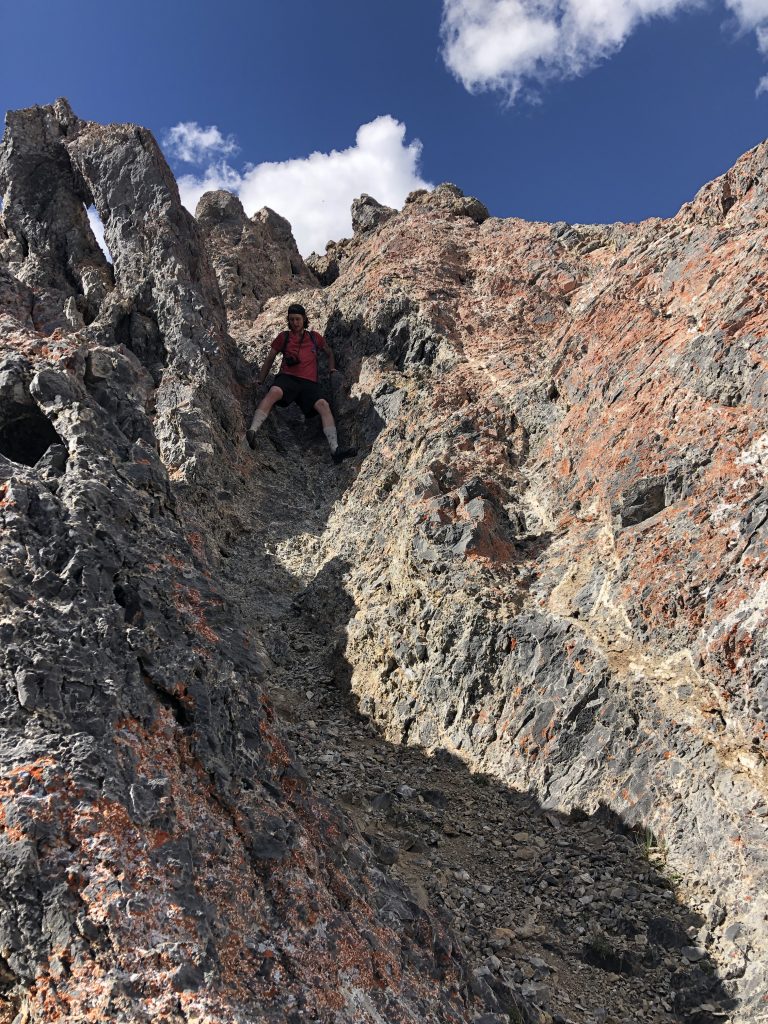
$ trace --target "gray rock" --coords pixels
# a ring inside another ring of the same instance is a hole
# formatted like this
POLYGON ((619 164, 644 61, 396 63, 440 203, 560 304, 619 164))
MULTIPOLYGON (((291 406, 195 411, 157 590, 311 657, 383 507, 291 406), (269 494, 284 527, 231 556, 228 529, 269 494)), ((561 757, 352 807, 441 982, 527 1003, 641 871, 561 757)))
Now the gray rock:
MULTIPOLYGON (((471 1011, 458 999, 464 964, 443 926, 427 917, 402 886, 380 873, 350 822, 311 788, 260 686, 269 662, 242 608, 217 579, 214 553, 232 525, 214 506, 215 494, 243 502, 252 485, 239 467, 242 424, 237 361, 220 292, 197 222, 181 207, 175 183, 149 131, 129 125, 100 126, 78 120, 63 103, 10 115, 0 165, 6 195, 0 289, 0 694, 4 832, 0 933, 3 1004, 32 1023, 63 1014, 80 1021, 94 1011, 120 1024, 160 1017, 180 1021, 178 993, 189 993, 204 1016, 227 1018, 279 1017, 345 988, 337 969, 364 932, 375 936, 381 963, 398 963, 399 978, 365 991, 374 1015, 466 1021, 471 1011), (83 204, 96 204, 114 261, 114 275, 91 245, 83 204), (310 956, 328 956, 319 978, 299 981, 310 956), (83 322, 72 334, 73 300, 83 322), (32 244, 24 254, 20 238, 29 231, 32 244), (233 982, 232 965, 249 986, 233 982)), ((333 1014, 338 1021, 359 1019, 356 995, 344 995, 333 1014)), ((285 244, 283 222, 267 214, 263 229, 285 244)))
POLYGON ((305 264, 297 248, 289 222, 267 207, 248 218, 238 197, 223 190, 204 193, 198 203, 195 214, 226 305, 231 330, 238 331, 246 329, 245 325, 257 316, 267 298, 286 293, 293 289, 316 285, 317 279, 305 264))
POLYGON ((391 208, 384 206, 372 197, 364 193, 353 201, 351 209, 352 225, 354 234, 356 235, 374 230, 395 215, 397 211, 391 208))
POLYGON ((686 960, 693 963, 698 962, 704 958, 706 954, 705 951, 693 946, 683 946, 681 950, 682 955, 684 956, 686 960))
POLYGON ((58 99, 55 104, 8 112, 0 155, 0 191, 4 192, 3 217, 5 241, 0 235, 0 256, 4 256, 8 269, 18 281, 32 289, 34 300, 29 314, 36 328, 45 334, 71 325, 65 311, 71 298, 84 322, 93 321, 113 286, 111 269, 90 228, 85 206, 90 204, 90 197, 71 162, 64 143, 82 124, 64 99, 58 99))
POLYGON ((114 280, 88 323, 79 282, 53 297, 62 326, 40 343, 33 314, 40 292, 15 273, 24 258, 19 234, 3 227, 3 351, 0 382, 10 410, 0 448, 24 432, 40 445, 0 457, 0 661, 9 844, 0 924, 2 988, 21 1000, 40 973, 68 997, 72 1017, 87 1015, 78 979, 100 972, 113 987, 108 1014, 121 1024, 144 1015, 148 969, 133 956, 143 929, 156 936, 163 971, 152 979, 170 1021, 185 964, 201 968, 200 1013, 230 1019, 299 1012, 325 1020, 318 1000, 332 988, 335 1020, 463 1020, 484 1012, 547 1022, 563 989, 586 1020, 581 992, 600 990, 598 1016, 683 1019, 703 1001, 725 1009, 736 992, 746 1020, 765 990, 765 820, 759 815, 766 642, 760 629, 766 547, 761 367, 765 356, 753 283, 762 247, 764 148, 706 202, 670 221, 618 226, 540 225, 492 219, 453 185, 414 195, 382 231, 364 230, 328 250, 341 273, 321 290, 311 281, 295 293, 333 345, 346 376, 331 392, 341 429, 365 441, 365 456, 337 472, 315 428, 276 411, 253 453, 241 441, 252 366, 285 318, 285 295, 269 298, 253 323, 247 310, 249 275, 236 270, 240 237, 263 230, 283 257, 290 242, 287 223, 269 212, 255 226, 227 196, 214 196, 197 223, 182 212, 169 172, 148 133, 128 125, 106 129, 47 111, 60 128, 45 137, 81 203, 97 202, 114 258, 114 280), (416 879, 424 905, 439 897, 468 953, 383 869, 416 879), (657 866, 664 850, 682 877, 679 901, 657 866), (224 974, 231 961, 253 989, 238 997, 224 974), (282 714, 308 768, 300 767, 275 716, 282 714), (332 810, 320 794, 342 798, 357 824, 332 810), (736 915, 744 930, 733 942, 721 931, 736 915), (693 963, 679 953, 692 941, 707 954, 693 963), (373 837, 389 866, 359 839, 358 829, 373 837), (518 986, 549 1005, 536 1013, 518 986), (724 961, 726 986, 709 969, 724 961), (397 798, 403 783, 422 796, 397 798), (212 262, 208 233, 222 245, 212 262))
POLYGON ((321 286, 326 287, 332 284, 338 279, 345 254, 344 248, 333 242, 329 242, 325 253, 321 255, 316 253, 310 254, 306 261, 307 266, 315 276, 321 286))
POLYGON ((443 183, 432 191, 418 191, 410 194, 406 202, 412 204, 426 205, 446 213, 453 217, 468 217, 477 224, 483 223, 489 216, 487 208, 482 202, 475 198, 465 196, 461 189, 451 183, 443 183))

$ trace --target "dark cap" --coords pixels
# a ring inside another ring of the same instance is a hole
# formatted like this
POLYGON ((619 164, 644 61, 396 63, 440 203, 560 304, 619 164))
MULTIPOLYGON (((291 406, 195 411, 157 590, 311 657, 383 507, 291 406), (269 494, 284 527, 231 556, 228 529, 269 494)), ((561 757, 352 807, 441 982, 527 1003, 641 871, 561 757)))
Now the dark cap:
POLYGON ((303 325, 304 329, 307 329, 309 322, 305 309, 301 304, 293 303, 288 307, 287 316, 289 317, 293 314, 300 314, 303 318, 303 325))

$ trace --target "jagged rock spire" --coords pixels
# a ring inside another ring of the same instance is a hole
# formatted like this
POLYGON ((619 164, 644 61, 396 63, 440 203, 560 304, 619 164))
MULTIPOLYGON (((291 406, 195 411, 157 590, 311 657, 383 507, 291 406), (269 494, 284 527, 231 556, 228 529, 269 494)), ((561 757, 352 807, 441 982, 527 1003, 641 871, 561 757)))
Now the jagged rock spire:
POLYGON ((258 314, 267 298, 298 288, 317 285, 317 279, 307 267, 298 250, 289 222, 273 210, 264 208, 248 218, 238 197, 223 189, 204 193, 199 201, 195 213, 226 304, 233 332, 240 334, 258 314))
POLYGON ((111 269, 91 230, 85 208, 89 197, 71 164, 64 142, 82 126, 65 99, 58 99, 55 104, 8 112, 0 153, 0 190, 3 194, 3 216, 6 238, 0 240, 0 253, 17 279, 35 289, 34 323, 44 334, 58 327, 67 328, 92 322, 113 284, 111 269))

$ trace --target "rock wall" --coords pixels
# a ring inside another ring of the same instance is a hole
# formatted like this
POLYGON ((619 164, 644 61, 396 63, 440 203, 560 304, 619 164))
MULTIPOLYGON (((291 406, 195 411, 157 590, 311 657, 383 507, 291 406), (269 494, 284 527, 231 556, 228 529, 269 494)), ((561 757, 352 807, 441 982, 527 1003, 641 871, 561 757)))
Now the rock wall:
POLYGON ((35 295, 33 313, 36 326, 47 334, 58 326, 66 328, 92 321, 106 295, 113 286, 111 270, 90 229, 83 200, 77 191, 74 171, 63 144, 77 120, 65 100, 60 100, 51 107, 37 107, 30 111, 8 112, 0 164, 0 189, 4 194, 4 230, 0 237, 0 255, 18 280, 32 287, 35 295))
MULTIPOLYGON (((391 740, 448 750, 507 784, 532 790, 548 809, 598 811, 654 834, 665 844, 670 869, 690 880, 689 895, 711 923, 702 940, 750 1015, 762 1020, 766 979, 767 703, 766 580, 768 342, 762 280, 768 147, 763 143, 668 221, 592 226, 485 219, 452 185, 412 195, 401 213, 347 243, 337 280, 302 299, 333 346, 347 377, 347 393, 336 398, 344 431, 367 449, 355 481, 331 514, 315 562, 348 566, 338 582, 356 609, 339 634, 340 654, 361 709, 375 719, 391 740)), ((279 326, 283 304, 273 300, 257 322, 266 340, 279 326)), ((333 629, 325 593, 308 588, 307 605, 333 629)))
POLYGON ((248 219, 238 197, 222 190, 205 193, 197 206, 195 217, 204 235, 206 249, 214 269, 226 305, 230 331, 237 337, 247 337, 253 322, 268 298, 299 288, 318 285, 317 278, 305 264, 298 250, 288 221, 270 209, 264 208, 248 219))
POLYGON ((484 1024, 537 1015, 509 991, 467 974, 462 952, 442 923, 390 877, 347 817, 318 796, 287 742, 269 699, 270 679, 287 680, 293 617, 325 643, 317 678, 349 690, 359 709, 390 741, 454 755, 507 790, 527 790, 546 811, 599 813, 608 821, 653 832, 677 880, 679 898, 701 911, 697 956, 717 966, 738 1020, 763 1020, 766 977, 766 534, 768 485, 766 307, 762 293, 767 145, 759 146, 668 221, 592 226, 499 220, 452 184, 412 194, 400 213, 365 197, 356 204, 356 232, 310 270, 291 266, 290 227, 270 212, 251 220, 222 192, 202 198, 196 221, 181 207, 175 182, 151 134, 138 126, 84 123, 62 102, 9 115, 0 155, 0 510, 2 842, 0 1000, 7 1021, 465 1021, 480 1013, 484 1024), (253 371, 284 319, 289 289, 333 347, 345 376, 331 388, 342 439, 360 444, 361 456, 336 470, 313 423, 275 412, 252 453, 242 435, 255 401, 253 371), (99 252, 85 212, 96 205, 114 265, 99 252))
POLYGON ((217 577, 215 536, 236 521, 225 507, 259 484, 246 476, 239 374, 251 379, 228 333, 221 294, 197 224, 180 205, 175 183, 150 133, 136 126, 83 123, 63 102, 10 114, 0 156, 4 194, 0 280, 0 632, 2 794, 0 798, 0 1019, 7 1021, 331 1021, 466 1021, 475 1007, 462 956, 447 931, 379 870, 350 821, 317 795, 285 739, 267 695, 270 665, 250 623, 227 601, 217 577), (95 203, 115 265, 113 273, 95 246, 84 210, 95 203))

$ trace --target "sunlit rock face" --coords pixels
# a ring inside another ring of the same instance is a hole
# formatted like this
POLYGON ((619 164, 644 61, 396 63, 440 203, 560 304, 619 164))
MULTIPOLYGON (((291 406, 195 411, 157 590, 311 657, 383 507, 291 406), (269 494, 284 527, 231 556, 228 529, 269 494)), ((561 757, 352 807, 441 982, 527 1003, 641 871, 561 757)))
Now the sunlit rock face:
POLYGON ((653 833, 706 924, 699 940, 739 1007, 734 1019, 759 1020, 766 983, 767 687, 768 360, 764 292, 766 145, 759 146, 668 221, 592 226, 499 220, 453 184, 413 194, 397 213, 364 196, 356 203, 355 234, 304 266, 285 220, 268 210, 248 219, 235 197, 211 192, 191 217, 151 133, 137 126, 84 123, 61 101, 10 115, 0 154, 0 600, 3 792, 0 1000, 7 1020, 469 1022, 499 1023, 515 1004, 531 1020, 547 1020, 500 988, 470 979, 452 935, 385 872, 343 812, 319 798, 286 741, 269 698, 271 678, 286 664, 295 619, 324 643, 322 670, 392 742, 449 752, 506 786, 529 790, 551 812, 594 812, 653 833), (253 453, 244 442, 259 367, 291 301, 301 301, 343 368, 330 390, 342 439, 361 448, 357 460, 333 467, 322 435, 293 412, 272 415, 253 453), (101 256, 84 211, 96 206, 114 264, 101 256))
POLYGON ((0 236, 0 256, 16 279, 34 289, 34 300, 29 311, 37 329, 49 333, 57 326, 65 328, 91 322, 113 284, 111 270, 90 229, 84 201, 86 194, 69 159, 64 143, 78 121, 66 101, 60 100, 52 106, 8 113, 0 161, 0 190, 4 195, 3 215, 4 229, 0 236))
POLYGON ((238 337, 249 334, 252 324, 267 299, 303 287, 318 285, 317 278, 305 264, 298 250, 289 222, 269 208, 263 208, 248 219, 239 198, 228 192, 220 190, 204 193, 196 209, 195 217, 203 233, 206 249, 214 269, 227 309, 230 331, 238 337))
MULTIPOLYGON (((346 242, 333 284, 302 297, 339 356, 348 384, 339 408, 343 428, 367 450, 354 483, 330 517, 320 558, 337 557, 355 610, 342 641, 353 693, 392 740, 450 750, 509 784, 529 788, 551 809, 602 808, 663 838, 672 869, 700 884, 699 903, 720 923, 707 941, 725 964, 730 984, 755 1014, 765 987, 768 657, 768 432, 768 316, 763 292, 768 146, 763 143, 669 220, 595 226, 484 219, 453 185, 412 195, 401 212, 346 242)), ((284 304, 273 300, 258 321, 266 340, 279 326, 284 304)))

